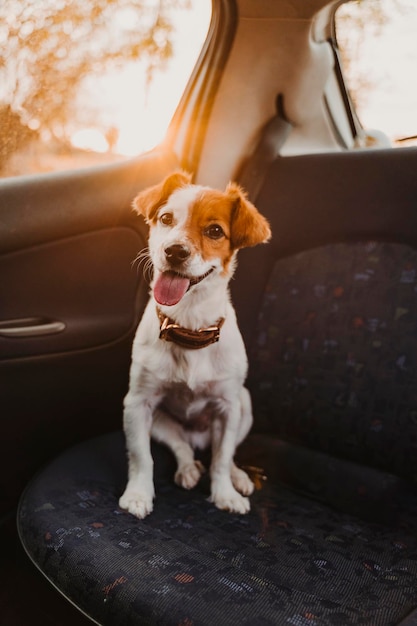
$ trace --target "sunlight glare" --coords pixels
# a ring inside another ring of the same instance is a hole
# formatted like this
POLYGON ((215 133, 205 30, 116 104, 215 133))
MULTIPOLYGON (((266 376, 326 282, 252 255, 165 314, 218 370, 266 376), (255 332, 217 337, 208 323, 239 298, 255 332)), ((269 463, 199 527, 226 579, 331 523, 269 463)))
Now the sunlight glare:
POLYGON ((156 71, 150 85, 146 81, 145 63, 140 61, 128 63, 122 70, 110 72, 103 76, 89 79, 82 97, 89 109, 94 104, 96 122, 85 129, 75 131, 71 136, 71 143, 75 146, 84 148, 102 152, 108 150, 106 134, 111 129, 116 132, 113 151, 119 155, 132 156, 151 149, 163 140, 170 121, 194 66, 208 30, 211 11, 211 1, 192 0, 192 9, 178 13, 173 34, 173 55, 163 70, 156 71), (104 150, 102 140, 106 146, 104 150))
POLYGON ((102 153, 106 152, 108 149, 108 144, 102 132, 94 128, 86 128, 75 132, 71 137, 71 142, 74 147, 84 150, 91 150, 95 152, 102 153))

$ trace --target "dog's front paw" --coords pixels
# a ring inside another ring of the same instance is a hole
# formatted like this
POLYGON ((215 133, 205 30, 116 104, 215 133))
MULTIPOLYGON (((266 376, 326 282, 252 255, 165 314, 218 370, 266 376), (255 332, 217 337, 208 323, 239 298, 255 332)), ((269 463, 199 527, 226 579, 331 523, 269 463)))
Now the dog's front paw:
POLYGON ((239 494, 236 490, 232 488, 226 492, 222 493, 212 494, 210 500, 210 501, 214 503, 217 508, 228 511, 233 513, 244 514, 248 513, 250 510, 250 504, 249 499, 239 494))
POLYGON ((233 464, 231 472, 231 478, 233 485, 238 492, 244 496, 248 496, 252 494, 254 490, 254 484, 245 471, 239 468, 233 464))
POLYGON ((177 485, 186 489, 191 489, 196 486, 202 475, 205 471, 204 467, 200 461, 195 460, 191 463, 188 463, 178 468, 174 480, 177 485))
POLYGON ((152 512, 153 508, 153 495, 143 491, 128 489, 126 490, 119 500, 119 506, 133 515, 140 519, 144 518, 152 512))

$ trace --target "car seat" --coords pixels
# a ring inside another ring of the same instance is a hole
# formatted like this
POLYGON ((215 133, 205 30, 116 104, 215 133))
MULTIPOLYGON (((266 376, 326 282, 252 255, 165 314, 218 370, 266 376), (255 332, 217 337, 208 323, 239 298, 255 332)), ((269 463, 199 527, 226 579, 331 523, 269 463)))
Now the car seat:
POLYGON ((119 509, 118 500, 127 479, 124 438, 120 431, 87 441, 61 455, 32 480, 22 496, 18 513, 19 536, 29 557, 57 590, 94 622, 107 625, 154 624, 191 626, 234 625, 353 625, 380 626, 417 624, 417 525, 416 521, 417 433, 417 181, 409 151, 380 150, 284 157, 274 154, 262 172, 262 184, 253 200, 272 225, 273 238, 270 244, 241 252, 232 295, 250 359, 248 385, 252 393, 255 423, 251 434, 238 451, 238 462, 251 473, 258 488, 251 498, 251 512, 243 517, 218 510, 208 501, 209 483, 206 477, 191 491, 182 490, 173 483, 174 463, 170 452, 154 444, 156 496, 154 512, 142 521, 119 509), (387 175, 394 170, 395 185, 387 175))

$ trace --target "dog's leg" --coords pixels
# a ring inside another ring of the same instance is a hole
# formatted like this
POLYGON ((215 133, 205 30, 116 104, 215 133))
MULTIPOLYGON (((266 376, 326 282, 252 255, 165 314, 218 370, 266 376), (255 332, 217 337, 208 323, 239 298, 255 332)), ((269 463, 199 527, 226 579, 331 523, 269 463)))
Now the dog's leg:
POLYGON ((174 479, 176 484, 186 489, 191 489, 197 484, 205 470, 204 466, 199 461, 194 459, 194 453, 192 448, 189 443, 185 440, 182 426, 169 417, 164 411, 158 409, 155 413, 152 428, 152 436, 154 440, 164 444, 172 451, 175 456, 177 463, 177 469, 174 479))
MULTIPOLYGON (((237 444, 243 439, 243 435, 247 432, 251 422, 251 414, 243 409, 248 407, 246 394, 242 394, 242 398, 233 397, 224 401, 224 413, 226 417, 219 416, 213 420, 212 435, 212 441, 213 451, 211 469, 211 500, 218 508, 241 514, 247 513, 250 509, 249 499, 239 494, 233 483, 232 475, 240 486, 240 480, 245 473, 234 465, 233 458, 237 444), (246 431, 242 426, 242 419, 244 413, 245 415, 246 431)), ((247 484, 244 490, 248 491, 247 484)))
POLYGON ((231 472, 231 477, 232 483, 236 490, 244 496, 248 496, 252 494, 254 490, 254 484, 246 472, 242 469, 236 466, 235 463, 232 463, 231 472))
MULTIPOLYGON (((241 393, 241 419, 237 439, 237 446, 245 439, 249 432, 253 422, 252 407, 249 391, 243 386, 241 393)), ((231 469, 231 478, 233 485, 242 495, 247 496, 251 495, 254 490, 254 484, 245 471, 237 467, 233 461, 231 469)))
POLYGON ((156 403, 150 404, 142 394, 139 395, 128 393, 125 400, 124 413, 124 427, 126 438, 128 457, 128 482, 124 493, 119 500, 119 506, 141 519, 147 516, 153 509, 154 490, 153 477, 153 461, 150 446, 150 436, 153 410, 156 403))

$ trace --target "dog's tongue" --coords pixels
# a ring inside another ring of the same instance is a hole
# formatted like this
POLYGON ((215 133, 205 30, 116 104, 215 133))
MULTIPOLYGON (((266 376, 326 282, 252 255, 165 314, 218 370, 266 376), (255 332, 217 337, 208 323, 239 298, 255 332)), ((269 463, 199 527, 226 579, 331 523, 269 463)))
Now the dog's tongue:
POLYGON ((185 294, 190 284, 190 280, 171 271, 167 271, 160 274, 160 275, 157 279, 153 290, 156 301, 160 304, 170 306, 177 304, 185 294))

